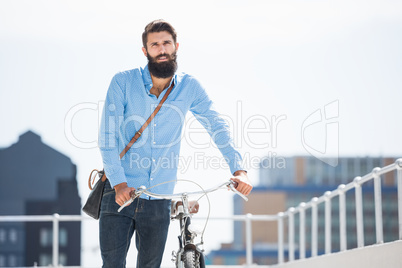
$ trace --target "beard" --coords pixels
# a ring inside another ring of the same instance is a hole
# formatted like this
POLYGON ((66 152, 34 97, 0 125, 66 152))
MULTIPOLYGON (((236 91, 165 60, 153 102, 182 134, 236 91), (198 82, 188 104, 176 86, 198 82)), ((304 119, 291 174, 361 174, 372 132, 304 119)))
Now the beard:
POLYGON ((156 77, 159 78, 168 78, 173 76, 177 69, 177 63, 176 59, 177 59, 176 51, 171 54, 166 54, 166 53, 159 55, 155 57, 151 57, 148 53, 147 55, 148 61, 148 68, 151 74, 156 77), (157 60, 161 57, 167 57, 168 61, 158 63, 157 60))

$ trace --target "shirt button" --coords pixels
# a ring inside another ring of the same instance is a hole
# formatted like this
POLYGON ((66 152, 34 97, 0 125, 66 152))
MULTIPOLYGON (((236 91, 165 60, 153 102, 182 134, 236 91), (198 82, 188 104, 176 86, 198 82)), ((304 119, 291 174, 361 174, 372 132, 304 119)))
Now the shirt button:
POLYGON ((152 157, 152 161, 155 162, 155 159, 153 158, 152 157))
POLYGON ((156 144, 155 140, 153 143, 154 144, 156 144))
POLYGON ((156 123, 153 125, 156 126, 156 123))
POLYGON ((153 178, 150 178, 151 181, 153 181, 153 178))

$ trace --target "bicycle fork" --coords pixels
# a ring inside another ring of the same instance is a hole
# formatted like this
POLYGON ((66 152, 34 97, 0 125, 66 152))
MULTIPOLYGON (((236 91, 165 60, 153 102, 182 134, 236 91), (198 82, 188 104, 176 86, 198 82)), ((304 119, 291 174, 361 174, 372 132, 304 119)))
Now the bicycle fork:
POLYGON ((176 265, 176 267, 181 268, 205 268, 205 264, 203 252, 194 244, 194 239, 196 235, 191 233, 188 229, 188 227, 191 223, 190 216, 185 218, 181 218, 180 221, 181 230, 184 231, 178 236, 179 244, 179 249, 177 252, 175 251, 172 252, 172 260, 176 265))
POLYGON ((205 268, 205 263, 203 253, 199 248, 195 245, 194 240, 197 234, 190 232, 189 227, 191 223, 191 214, 189 213, 187 196, 185 194, 182 198, 183 206, 183 212, 179 216, 181 233, 178 237, 179 243, 179 249, 177 252, 173 251, 172 254, 172 260, 178 268, 205 268))

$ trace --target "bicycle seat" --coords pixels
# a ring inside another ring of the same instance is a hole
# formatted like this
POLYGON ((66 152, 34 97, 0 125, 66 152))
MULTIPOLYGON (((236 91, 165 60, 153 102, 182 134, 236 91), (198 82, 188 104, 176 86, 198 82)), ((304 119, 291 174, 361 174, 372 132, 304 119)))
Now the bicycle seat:
MULTIPOLYGON (((174 216, 184 212, 183 205, 183 203, 184 202, 176 200, 178 201, 173 201, 171 207, 171 215, 174 216)), ((189 209, 190 214, 195 214, 197 213, 199 209, 199 205, 198 201, 194 200, 188 202, 189 204, 189 209)))

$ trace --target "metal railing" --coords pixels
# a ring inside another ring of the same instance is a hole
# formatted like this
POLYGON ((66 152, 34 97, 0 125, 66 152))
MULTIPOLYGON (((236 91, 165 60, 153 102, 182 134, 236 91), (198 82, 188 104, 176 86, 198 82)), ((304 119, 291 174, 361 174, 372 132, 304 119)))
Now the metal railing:
MULTIPOLYGON (((88 216, 74 215, 64 215, 55 214, 51 215, 27 215, 5 216, 0 216, 0 223, 3 222, 53 222, 52 251, 52 267, 61 267, 59 263, 59 234, 59 226, 60 222, 68 222, 88 220, 94 220, 88 216)), ((223 220, 240 221, 245 222, 246 236, 246 260, 247 266, 251 266, 253 264, 252 247, 252 221, 274 221, 278 220, 278 215, 257 215, 247 214, 245 215, 236 215, 229 217, 210 217, 209 220, 223 220)), ((197 220, 205 220, 205 218, 201 217, 197 217, 197 220)), ((63 267, 69 267, 68 265, 63 267)))
POLYGON ((59 223, 62 222, 82 221, 83 220, 91 219, 90 217, 77 215, 64 215, 55 214, 51 215, 28 215, 4 216, 0 216, 0 223, 3 222, 53 222, 52 249, 52 267, 58 267, 59 265, 59 223))
MULTIPOLYGON (((357 247, 364 247, 363 213, 362 184, 374 180, 375 225, 376 227, 376 243, 383 243, 383 229, 381 187, 381 176, 389 172, 397 170, 398 217, 399 229, 399 239, 402 239, 402 159, 398 159, 395 163, 382 168, 374 168, 372 172, 362 177, 357 177, 350 183, 346 185, 342 184, 335 190, 331 192, 329 191, 319 197, 315 197, 310 201, 306 203, 302 202, 296 207, 291 207, 287 211, 278 213, 277 215, 254 215, 250 214, 227 217, 210 217, 209 220, 228 220, 245 222, 246 246, 246 267, 253 266, 252 221, 276 221, 278 224, 278 264, 285 264, 285 245, 284 241, 285 233, 285 219, 289 220, 287 233, 288 241, 288 257, 289 261, 295 261, 295 215, 299 213, 299 259, 306 259, 306 210, 311 208, 311 257, 318 256, 318 219, 317 206, 323 202, 325 205, 325 254, 329 254, 332 252, 331 245, 331 229, 332 225, 331 214, 331 200, 337 196, 339 197, 340 241, 340 251, 347 250, 346 211, 346 204, 345 193, 350 190, 355 189, 356 224, 357 236, 357 247)), ((52 263, 53 267, 59 267, 59 222, 91 220, 89 216, 71 215, 55 215, 33 216, 0 216, 0 222, 53 222, 53 234, 52 263)))
POLYGON ((397 171, 398 216, 399 235, 399 239, 402 239, 402 159, 397 159, 395 163, 382 168, 376 167, 368 174, 362 177, 355 177, 353 181, 347 184, 341 184, 333 191, 325 192, 322 196, 312 198, 312 200, 306 203, 302 202, 296 207, 291 207, 285 212, 278 213, 278 264, 283 264, 285 252, 284 247, 284 231, 285 226, 284 221, 287 217, 288 223, 288 240, 289 250, 288 257, 289 261, 295 261, 295 215, 299 213, 299 259, 306 259, 306 243, 305 239, 306 231, 306 218, 305 213, 307 209, 311 209, 311 257, 318 256, 318 217, 317 208, 319 204, 324 203, 325 217, 325 251, 324 255, 332 253, 331 244, 332 232, 331 234, 332 222, 331 217, 332 213, 331 200, 335 197, 339 197, 339 223, 340 251, 347 250, 346 200, 345 196, 346 192, 355 189, 356 228, 358 248, 364 247, 364 228, 363 211, 362 184, 374 180, 374 197, 376 244, 384 243, 383 232, 381 176, 389 172, 397 171))

